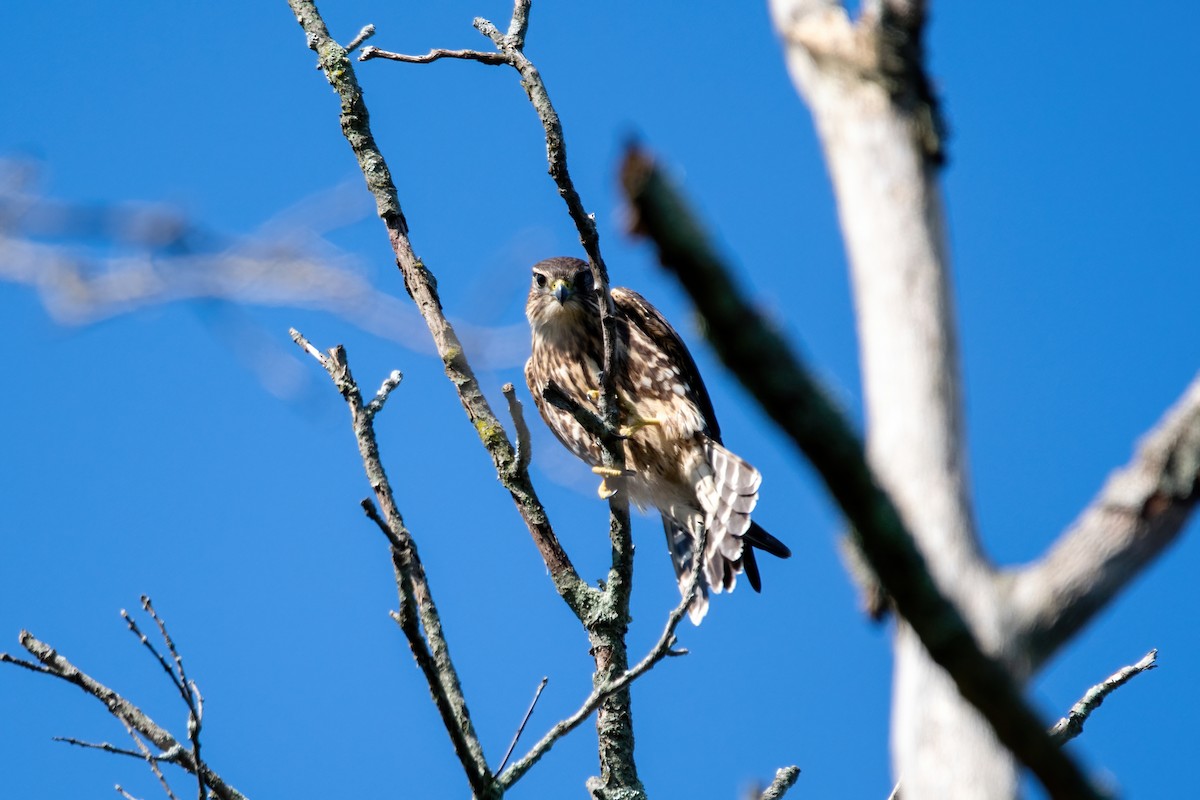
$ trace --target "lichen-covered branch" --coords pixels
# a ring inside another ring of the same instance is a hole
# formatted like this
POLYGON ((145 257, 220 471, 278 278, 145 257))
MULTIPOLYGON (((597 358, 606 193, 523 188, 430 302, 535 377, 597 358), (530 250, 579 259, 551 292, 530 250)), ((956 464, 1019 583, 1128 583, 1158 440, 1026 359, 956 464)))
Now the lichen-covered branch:
POLYGON ((584 721, 610 696, 625 692, 630 684, 665 658, 687 654, 687 650, 675 649, 676 640, 675 632, 697 592, 703 563, 703 554, 707 536, 703 530, 693 552, 688 579, 683 589, 681 602, 670 612, 662 633, 650 651, 632 668, 622 670, 603 682, 596 680, 592 692, 577 711, 554 725, 530 751, 497 777, 499 785, 504 788, 510 786, 534 765, 557 741, 584 721))
POLYGON ((796 782, 800 774, 800 769, 794 765, 778 769, 774 778, 769 786, 758 795, 757 800, 780 800, 796 782))
MULTIPOLYGON (((614 389, 617 371, 615 320, 608 273, 599 248, 599 239, 594 219, 586 211, 570 177, 561 122, 538 70, 523 52, 529 22, 530 0, 516 0, 507 34, 487 19, 475 18, 474 27, 490 39, 498 51, 493 55, 471 50, 433 50, 425 56, 409 56, 367 47, 359 60, 381 58, 410 63, 427 63, 443 58, 465 59, 493 65, 507 64, 515 69, 544 129, 549 171, 579 232, 581 245, 588 257, 600 303, 600 318, 604 345, 601 369, 599 407, 604 426, 598 437, 604 466, 619 470, 624 469, 624 449, 618 434, 619 410, 614 389)), ((633 548, 628 502, 623 492, 609 498, 612 559, 605 589, 588 617, 580 616, 587 628, 596 665, 594 685, 607 686, 627 670, 628 658, 624 638, 628 622, 633 563, 633 548)), ((606 694, 597 715, 602 787, 644 794, 634 763, 631 708, 627 691, 606 694)))
POLYGON ((654 242, 661 263, 680 281, 706 322, 705 333, 719 356, 815 467, 829 491, 851 523, 856 540, 897 610, 921 638, 931 657, 949 673, 961 693, 985 716, 1002 742, 1034 772, 1054 798, 1083 798, 1096 796, 1077 765, 1052 742, 1005 667, 983 652, 959 611, 939 591, 897 509, 875 479, 858 436, 825 395, 787 341, 748 300, 710 244, 710 239, 680 194, 644 152, 631 147, 622 166, 622 182, 634 211, 636 230, 654 242))
POLYGON ((493 461, 502 484, 509 491, 544 560, 558 592, 577 615, 586 615, 595 602, 597 593, 580 578, 555 535, 526 470, 519 469, 516 453, 503 427, 486 400, 452 325, 445 317, 433 275, 413 251, 394 182, 371 131, 368 112, 348 54, 330 35, 312 0, 288 0, 306 34, 310 48, 317 52, 322 70, 341 101, 341 128, 355 155, 387 231, 406 288, 426 322, 446 372, 457 391, 459 399, 493 461))

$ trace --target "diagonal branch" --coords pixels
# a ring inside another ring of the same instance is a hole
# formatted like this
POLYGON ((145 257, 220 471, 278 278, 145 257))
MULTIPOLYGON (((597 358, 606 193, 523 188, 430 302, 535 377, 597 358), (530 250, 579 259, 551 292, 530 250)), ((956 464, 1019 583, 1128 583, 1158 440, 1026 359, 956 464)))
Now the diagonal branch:
POLYGON ((816 468, 831 495, 853 525, 855 538, 898 610, 917 633, 933 659, 950 674, 962 695, 984 715, 1001 741, 1034 772, 1053 797, 1096 797, 1077 765, 1052 742, 1005 667, 983 652, 957 608, 940 593, 890 497, 881 489, 865 460, 862 443, 843 416, 835 409, 790 345, 748 300, 731 276, 681 195, 644 152, 631 147, 622 166, 622 182, 635 213, 638 231, 652 240, 663 265, 680 281, 706 322, 705 332, 718 355, 816 468))
POLYGON ((1050 735, 1057 744, 1062 745, 1081 734, 1085 723, 1090 716, 1103 702, 1107 696, 1137 675, 1157 667, 1157 650, 1152 650, 1135 664, 1122 668, 1102 682, 1090 688, 1076 704, 1072 707, 1067 716, 1059 720, 1050 730, 1050 735))
MULTIPOLYGON (((359 57, 360 62, 380 58, 409 63, 428 63, 443 58, 472 60, 494 65, 507 64, 515 69, 544 130, 549 171, 576 227, 591 268, 597 293, 601 296, 600 315, 604 346, 600 378, 600 413, 606 427, 597 438, 601 445, 603 466, 618 469, 624 468, 624 450, 616 433, 619 426, 619 408, 615 400, 614 386, 618 367, 615 360, 616 322, 607 269, 599 248, 599 238, 593 216, 587 212, 570 176, 561 122, 539 72, 523 52, 530 11, 530 0, 516 0, 508 34, 503 34, 491 21, 475 18, 474 26, 492 41, 499 51, 491 54, 478 51, 437 49, 424 56, 411 56, 369 47, 359 57)), ((628 601, 632 572, 632 547, 627 498, 620 493, 610 498, 610 526, 614 549, 614 558, 605 596, 608 615, 623 624, 628 615, 628 601)))
POLYGON ((496 777, 503 770, 511 756, 517 745, 548 682, 548 677, 543 677, 538 686, 531 702, 515 733, 513 738, 497 770, 496 777))
MULTIPOLYGON (((199 786, 208 788, 218 800, 246 800, 244 795, 227 783, 200 758, 198 748, 188 749, 168 731, 157 724, 136 705, 78 668, 51 646, 23 630, 19 636, 19 642, 39 663, 35 663, 14 657, 7 653, 0 653, 0 663, 9 663, 58 678, 75 685, 105 705, 111 715, 115 717, 127 728, 141 752, 125 751, 110 745, 91 745, 75 739, 63 739, 69 743, 144 758, 162 781, 157 764, 162 762, 175 764, 198 779, 199 786), (160 751, 156 755, 145 749, 140 737, 144 737, 160 751)), ((189 720, 189 736, 192 727, 189 720)))
POLYGON ((780 800, 795 783, 799 777, 800 769, 794 765, 778 769, 772 782, 767 788, 757 795, 756 800, 780 800))
POLYGON ((355 155, 389 237, 405 286, 426 322, 446 371, 468 416, 491 457, 501 483, 508 489, 544 560, 558 592, 577 615, 586 615, 597 594, 580 578, 555 535, 526 470, 519 469, 515 451, 501 423, 491 409, 468 362, 454 328, 445 317, 433 275, 416 255, 408 237, 408 228, 389 169, 372 135, 368 112, 350 60, 345 50, 331 37, 312 0, 289 0, 289 4, 307 35, 310 48, 317 52, 323 72, 341 101, 341 128, 355 155))
POLYGON ((670 613, 659 639, 642 660, 632 667, 603 682, 597 682, 592 692, 577 711, 552 727, 530 751, 500 775, 496 781, 502 789, 508 788, 530 769, 557 741, 584 721, 610 696, 625 691, 630 684, 665 658, 686 655, 687 649, 675 649, 676 640, 675 632, 697 592, 703 563, 703 554, 708 532, 703 530, 694 550, 687 581, 683 589, 683 599, 670 613))
POLYGON ((383 512, 382 518, 368 499, 363 505, 367 514, 383 532, 390 543, 401 610, 394 616, 405 635, 418 665, 425 677, 435 704, 476 798, 491 797, 491 772, 472 724, 460 681, 452 660, 436 606, 413 539, 402 518, 381 461, 373 427, 374 413, 399 382, 394 372, 369 405, 364 404, 361 392, 351 373, 344 348, 337 346, 324 355, 293 328, 292 339, 323 366, 346 401, 350 411, 353 429, 368 480, 383 512))
POLYGON ((1179 536, 1200 499, 1200 374, 1174 405, 1143 439, 1133 460, 1110 477, 1105 486, 1043 558, 1015 574, 1013 604, 1034 665, 1043 662, 1097 614, 1121 589, 1179 536))

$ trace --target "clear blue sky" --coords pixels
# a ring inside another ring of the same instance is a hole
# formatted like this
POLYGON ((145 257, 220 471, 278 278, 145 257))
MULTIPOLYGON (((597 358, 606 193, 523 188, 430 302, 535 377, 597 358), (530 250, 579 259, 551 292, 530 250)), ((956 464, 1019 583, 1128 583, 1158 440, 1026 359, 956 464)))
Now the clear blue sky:
MULTIPOLYGON (((9 348, 0 401, 0 649, 15 650, 17 630, 28 628, 182 735, 184 714, 116 614, 148 592, 167 619, 207 700, 205 754, 216 769, 251 797, 464 797, 467 788, 401 635, 385 614, 396 602, 385 545, 356 505, 367 489, 342 402, 315 364, 292 353, 286 330, 294 324, 322 347, 344 342, 359 380, 372 388, 394 367, 407 376, 377 424, 384 456, 406 520, 417 538, 488 757, 497 762, 542 675, 551 679, 521 749, 587 695, 591 663, 578 625, 554 595, 544 568, 439 368, 420 341, 404 347, 326 312, 209 301, 157 306, 88 326, 57 325, 28 285, 0 288, 0 330, 9 348)), ((682 178, 757 296, 800 343, 847 412, 860 418, 856 346, 842 250, 828 184, 808 115, 789 83, 762 4, 615 3, 535 6, 527 51, 541 69, 564 122, 575 181, 598 222, 613 280, 650 296, 692 341, 730 445, 765 473, 759 520, 793 548, 791 561, 763 563, 764 593, 718 598, 702 627, 681 632, 690 656, 663 664, 634 688, 640 772, 652 796, 733 798, 786 763, 802 766, 797 797, 886 797, 889 631, 864 621, 834 548, 840 524, 803 463, 701 344, 685 301, 623 229, 613 166, 625 135, 636 131, 682 178)), ((1183 3, 1020 6, 1016 3, 934 3, 928 49, 952 132, 945 180, 965 375, 973 483, 985 545, 1001 564, 1036 558, 1189 382, 1200 363, 1200 212, 1193 46, 1200 10, 1183 3)), ((360 177, 337 125, 337 105, 285 3, 101 4, 49 0, 6 8, 0 157, 34 160, 44 194, 70 204, 169 203, 206 231, 216 249, 360 177)), ((546 173, 541 132, 512 71, 459 62, 418 67, 375 62, 359 67, 378 141, 393 170, 418 252, 438 277, 451 317, 505 334, 521 324, 528 265, 544 256, 576 253, 575 234, 546 173)), ((1032 690, 1049 720, 1067 709, 1087 686, 1158 646, 1162 666, 1111 697, 1073 749, 1129 797, 1177 796, 1192 783, 1200 649, 1194 577, 1200 552, 1196 526, 1056 660, 1032 690)), ((50 742, 55 734, 121 743, 125 734, 98 704, 68 686, 11 669, 0 670, 0 765, 11 797, 106 797, 116 782, 143 798, 159 794, 143 765, 50 742)), ((381 48, 483 47, 471 17, 507 21, 509 6, 496 0, 410 5, 359 0, 321 5, 340 40, 375 22, 381 48)), ((606 562, 605 511, 587 471, 569 460, 538 422, 534 475, 564 544, 583 573, 599 578, 606 562)), ((644 652, 678 596, 655 519, 639 519, 632 652, 644 652)), ((407 299, 363 190, 327 242, 382 291, 407 299)), ((583 781, 595 772, 594 733, 584 728, 558 745, 512 797, 584 796, 583 781)), ((479 370, 494 402, 504 381, 521 382, 519 356, 479 370)), ((71 245, 96 256, 94 240, 71 245)))

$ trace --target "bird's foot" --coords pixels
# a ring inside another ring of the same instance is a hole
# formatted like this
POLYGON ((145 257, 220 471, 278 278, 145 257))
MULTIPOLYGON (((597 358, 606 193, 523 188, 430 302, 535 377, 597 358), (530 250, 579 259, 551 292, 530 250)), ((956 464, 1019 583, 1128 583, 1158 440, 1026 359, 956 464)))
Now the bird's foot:
POLYGON ((631 437, 642 428, 664 424, 662 420, 656 417, 645 418, 633 417, 624 425, 618 429, 619 435, 625 438, 631 437))
POLYGON ((618 489, 608 486, 608 479, 617 479, 631 476, 635 474, 632 470, 622 470, 611 467, 599 466, 595 466, 591 468, 594 473, 602 476, 602 480, 598 488, 597 493, 601 499, 608 499, 617 493, 618 489))

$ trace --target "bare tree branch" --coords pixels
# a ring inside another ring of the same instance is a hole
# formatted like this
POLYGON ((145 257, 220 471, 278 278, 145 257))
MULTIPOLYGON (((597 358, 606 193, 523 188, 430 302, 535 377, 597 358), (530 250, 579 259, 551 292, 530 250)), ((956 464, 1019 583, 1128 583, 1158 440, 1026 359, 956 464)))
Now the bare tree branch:
MULTIPOLYGON (((229 235, 208 230, 172 206, 154 203, 78 204, 46 196, 38 188, 34 164, 0 157, 0 281, 36 290, 46 313, 60 325, 86 325, 160 305, 180 302, 221 301, 244 306, 291 307, 329 312, 362 330, 422 353, 436 353, 423 321, 405 300, 375 288, 356 256, 338 246, 325 234, 365 217, 371 208, 354 187, 333 186, 278 213, 247 234, 229 235)), ((478 366, 492 369, 519 366, 528 355, 528 329, 525 323, 494 328, 459 322, 456 329, 478 366)), ((289 376, 302 373, 287 353, 270 349, 275 339, 264 337, 252 353, 253 365, 280 389, 286 390, 289 376)))
POLYGON ((1016 573, 1012 593, 1019 629, 1027 644, 1030 660, 1036 665, 1042 663, 1089 621, 1180 534, 1200 499, 1200 374, 1171 409, 1142 440, 1133 459, 1109 478, 1104 487, 1044 557, 1016 573))
MULTIPOLYGON (((136 731, 134 731, 126 722, 126 731, 137 747, 148 767, 157 780, 169 800, 178 800, 159 764, 160 759, 156 758, 136 731)), ((200 800, 205 800, 203 779, 200 777, 200 800)))
MULTIPOLYGON (((181 693, 189 708, 188 733, 193 748, 188 749, 168 731, 155 723, 138 707, 116 692, 80 670, 52 647, 23 629, 19 636, 19 643, 40 662, 36 664, 0 652, 0 663, 10 663, 72 683, 105 705, 109 712, 124 725, 140 751, 123 750, 107 743, 93 744, 70 738, 59 739, 70 744, 143 758, 170 794, 165 778, 158 767, 159 763, 171 763, 197 777, 199 791, 203 797, 207 788, 220 800, 247 800, 240 792, 228 784, 200 758, 198 744, 199 726, 197 721, 202 714, 198 692, 194 700, 188 701, 185 688, 181 693), (142 736, 160 751, 154 754, 142 741, 142 736)), ((177 658, 182 675, 182 660, 166 632, 165 622, 155 613, 154 617, 173 657, 177 658)), ((174 681, 175 676, 158 653, 147 643, 160 665, 164 666, 174 681)), ((143 602, 148 610, 152 608, 147 597, 143 602)))
POLYGON ((360 62, 378 58, 408 63, 425 64, 444 58, 477 61, 481 63, 492 65, 501 65, 509 63, 504 53, 467 50, 434 49, 422 56, 408 55, 387 51, 374 47, 368 47, 363 50, 358 59, 360 62))
POLYGON ((543 691, 548 683, 548 677, 543 677, 536 690, 533 698, 515 733, 513 738, 494 776, 495 777, 499 775, 506 765, 519 741, 543 691))
POLYGON ((381 461, 373 427, 374 412, 398 384, 398 372, 393 372, 369 407, 365 403, 350 370, 345 350, 339 345, 324 355, 296 330, 291 329, 292 339, 321 364, 347 403, 360 454, 368 480, 383 512, 382 518, 368 499, 363 504, 364 510, 390 541, 401 608, 395 616, 425 677, 435 704, 476 798, 493 797, 491 772, 472 724, 466 701, 416 545, 402 518, 381 461))
POLYGON ((620 673, 610 680, 600 682, 598 672, 593 691, 575 713, 558 723, 523 757, 501 774, 497 780, 502 789, 509 787, 523 775, 551 748, 556 741, 579 725, 611 695, 625 691, 630 684, 666 657, 685 655, 688 651, 675 648, 676 641, 675 632, 698 590, 703 561, 703 554, 708 532, 702 529, 693 553, 687 582, 683 588, 683 599, 670 613, 659 639, 646 655, 633 667, 620 673))
POLYGON ((413 252, 395 185, 370 129, 369 116, 352 64, 345 51, 330 35, 312 0, 288 0, 291 7, 307 36, 310 48, 317 52, 324 74, 341 101, 341 126, 374 198, 378 214, 384 222, 405 286, 425 321, 444 366, 466 412, 491 458, 503 485, 509 491, 542 556, 559 593, 578 616, 586 616, 599 594, 580 578, 555 535, 526 471, 519 469, 516 454, 499 419, 494 415, 464 354, 463 345, 450 322, 445 317, 433 275, 413 252))
MULTIPOLYGON (((433 50, 425 56, 405 57, 371 48, 363 53, 360 60, 382 57, 422 64, 442 58, 463 58, 490 64, 507 64, 515 68, 544 128, 549 169, 579 233, 581 244, 588 257, 598 295, 604 346, 599 407, 605 423, 604 435, 599 437, 603 466, 617 470, 624 469, 624 447, 618 434, 619 410, 614 389, 617 370, 615 320, 607 270, 602 257, 594 219, 586 211, 569 175, 561 123, 538 71, 523 52, 530 10, 530 0, 516 0, 507 35, 486 19, 476 18, 474 26, 491 40, 498 50, 496 59, 476 51, 433 50)), ((387 170, 371 139, 361 95, 343 51, 323 47, 329 37, 312 4, 293 0, 292 5, 309 36, 311 46, 322 54, 322 64, 337 61, 341 73, 337 78, 327 67, 327 76, 342 96, 344 109, 353 107, 352 118, 343 113, 343 127, 360 160, 389 231, 407 287, 426 316, 452 380, 478 429, 481 422, 495 426, 497 443, 491 444, 482 435, 505 485, 521 480, 523 494, 532 495, 532 488, 498 422, 484 402, 474 402, 462 393, 467 376, 474 382, 464 357, 459 365, 445 358, 450 351, 461 357, 461 348, 452 340, 453 330, 431 318, 419 293, 429 294, 440 314, 436 293, 429 289, 424 267, 412 256, 404 220, 387 170), (419 272, 405 265, 409 261, 422 268, 419 272)), ((596 665, 595 685, 607 685, 628 669, 628 658, 624 637, 628 622, 633 563, 633 547, 627 494, 618 493, 609 498, 612 561, 604 591, 597 599, 586 595, 587 604, 569 596, 566 588, 556 577, 556 585, 586 627, 596 665)), ((597 716, 602 786, 644 794, 633 756, 632 713, 627 692, 606 694, 597 716)), ((556 554, 541 549, 554 576, 556 554)))
POLYGON ((522 404, 516 396, 514 387, 512 383, 507 383, 501 388, 508 404, 510 415, 512 417, 516 434, 516 461, 518 470, 527 471, 531 460, 532 450, 531 435, 524 417, 522 404))
POLYGON ((1091 687, 1071 709, 1068 714, 1057 722, 1050 730, 1050 735, 1055 742, 1062 745, 1081 734, 1085 723, 1090 716, 1103 702, 1107 696, 1137 675, 1157 667, 1157 650, 1152 650, 1139 661, 1118 671, 1099 684, 1091 687))
POLYGON ((800 774, 800 769, 794 765, 778 769, 772 783, 760 793, 757 794, 757 800, 780 800, 796 782, 800 774))
POLYGON ((654 242, 661 262, 680 281, 706 322, 705 333, 719 356, 816 468, 833 497, 852 524, 856 540, 897 609, 921 639, 932 658, 948 672, 963 695, 983 713, 1001 741, 1034 772, 1053 797, 1090 798, 1096 795, 1074 762, 1052 742, 1005 667, 984 653, 957 608, 940 593, 895 506, 878 484, 865 459, 862 444, 842 415, 834 408, 791 347, 747 299, 709 243, 709 238, 679 193, 644 153, 634 148, 627 153, 621 178, 636 215, 636 229, 654 242))
MULTIPOLYGON (((86 749, 93 749, 112 754, 124 755, 143 760, 147 757, 143 751, 118 747, 108 742, 101 742, 95 743, 77 739, 73 737, 53 737, 53 740, 86 749)), ((156 755, 150 755, 151 760, 173 763, 177 760, 182 749, 156 755)))

